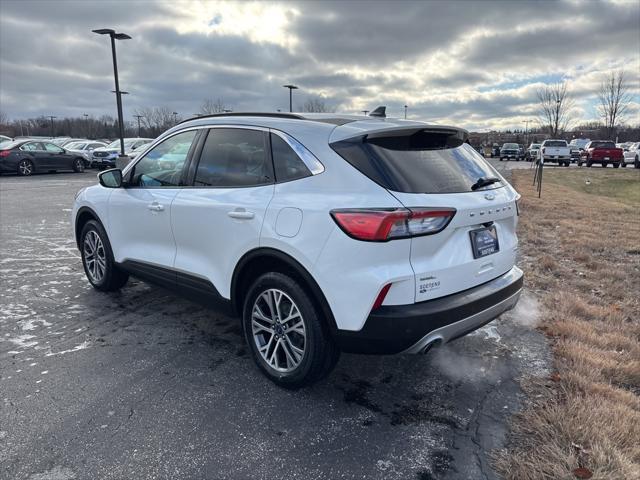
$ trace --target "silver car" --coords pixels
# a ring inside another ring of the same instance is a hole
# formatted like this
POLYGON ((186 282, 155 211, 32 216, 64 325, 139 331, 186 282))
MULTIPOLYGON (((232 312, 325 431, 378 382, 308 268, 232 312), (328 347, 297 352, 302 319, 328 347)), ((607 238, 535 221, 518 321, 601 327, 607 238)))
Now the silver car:
POLYGON ((92 154, 93 150, 97 148, 101 148, 106 146, 106 144, 102 142, 90 140, 84 140, 82 141, 78 141, 66 144, 64 148, 69 151, 81 155, 85 163, 85 167, 92 167, 92 154))

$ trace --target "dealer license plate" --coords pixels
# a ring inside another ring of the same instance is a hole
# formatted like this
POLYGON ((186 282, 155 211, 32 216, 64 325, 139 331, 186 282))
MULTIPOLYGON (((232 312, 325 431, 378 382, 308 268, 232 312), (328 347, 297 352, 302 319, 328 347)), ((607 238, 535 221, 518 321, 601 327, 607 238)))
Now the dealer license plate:
POLYGON ((499 243, 495 226, 490 227, 474 230, 469 232, 470 234, 472 249, 474 258, 479 258, 499 252, 499 243))

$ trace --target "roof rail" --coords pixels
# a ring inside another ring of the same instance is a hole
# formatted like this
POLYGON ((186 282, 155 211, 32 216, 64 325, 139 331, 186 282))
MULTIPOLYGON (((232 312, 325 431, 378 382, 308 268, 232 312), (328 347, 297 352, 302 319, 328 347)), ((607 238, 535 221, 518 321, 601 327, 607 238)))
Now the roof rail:
POLYGON ((203 115, 198 116, 189 118, 182 121, 177 124, 180 124, 194 120, 205 118, 227 117, 240 116, 267 117, 281 118, 294 119, 306 119, 305 117, 299 114, 290 113, 270 112, 226 112, 222 113, 219 113, 203 115))

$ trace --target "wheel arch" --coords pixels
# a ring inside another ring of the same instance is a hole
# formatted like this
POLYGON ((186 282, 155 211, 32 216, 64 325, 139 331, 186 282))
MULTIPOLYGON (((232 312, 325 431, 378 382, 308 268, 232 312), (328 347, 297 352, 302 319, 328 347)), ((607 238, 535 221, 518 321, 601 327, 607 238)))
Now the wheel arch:
POLYGON ((315 306, 321 311, 332 333, 338 329, 330 307, 320 287, 307 269, 291 256, 279 250, 266 247, 262 247, 247 252, 240 260, 234 270, 231 283, 231 298, 232 308, 235 314, 242 316, 242 303, 244 298, 243 294, 248 288, 251 280, 264 273, 275 271, 289 275, 300 283, 311 296, 315 306))
POLYGON ((80 235, 84 226, 88 221, 93 220, 98 221, 104 228, 104 225, 100 219, 98 215, 92 208, 85 206, 79 208, 78 212, 77 212, 74 224, 75 237, 78 248, 80 249, 80 235))

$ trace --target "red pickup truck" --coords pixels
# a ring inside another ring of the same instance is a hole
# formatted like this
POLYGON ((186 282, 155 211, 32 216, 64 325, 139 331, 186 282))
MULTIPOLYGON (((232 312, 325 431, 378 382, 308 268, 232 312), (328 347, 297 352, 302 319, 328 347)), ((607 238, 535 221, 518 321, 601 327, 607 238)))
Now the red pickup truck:
POLYGON ((618 168, 623 161, 624 155, 623 149, 617 148, 614 142, 610 141, 590 141, 585 147, 584 151, 582 152, 580 161, 578 162, 578 166, 581 166, 585 162, 587 167, 591 167, 593 163, 599 163, 605 168, 609 163, 613 165, 614 168, 618 168))

